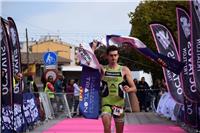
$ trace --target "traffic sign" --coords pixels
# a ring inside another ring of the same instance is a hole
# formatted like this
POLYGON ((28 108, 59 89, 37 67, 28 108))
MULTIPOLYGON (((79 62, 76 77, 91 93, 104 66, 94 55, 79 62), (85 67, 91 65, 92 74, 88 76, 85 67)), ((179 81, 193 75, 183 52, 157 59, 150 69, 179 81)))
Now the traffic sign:
POLYGON ((43 57, 43 61, 45 66, 56 65, 57 63, 57 54, 54 52, 46 52, 43 57))
POLYGON ((48 81, 48 77, 51 76, 53 77, 53 81, 55 82, 57 78, 57 71, 54 69, 49 69, 45 71, 45 77, 46 81, 48 81))

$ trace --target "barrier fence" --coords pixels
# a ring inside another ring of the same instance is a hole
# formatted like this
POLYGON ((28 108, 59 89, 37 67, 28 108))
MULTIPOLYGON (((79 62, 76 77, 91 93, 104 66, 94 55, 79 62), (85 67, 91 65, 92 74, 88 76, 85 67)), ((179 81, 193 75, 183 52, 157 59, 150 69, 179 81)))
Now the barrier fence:
POLYGON ((63 115, 63 117, 72 118, 72 111, 73 99, 71 99, 70 103, 72 103, 70 108, 67 98, 69 96, 71 96, 71 94, 63 93, 55 93, 55 97, 52 99, 49 98, 47 94, 43 92, 39 92, 40 107, 41 106, 42 106, 44 110, 45 114, 45 118, 46 118, 45 120, 51 119, 50 120, 58 116, 62 113, 63 115))

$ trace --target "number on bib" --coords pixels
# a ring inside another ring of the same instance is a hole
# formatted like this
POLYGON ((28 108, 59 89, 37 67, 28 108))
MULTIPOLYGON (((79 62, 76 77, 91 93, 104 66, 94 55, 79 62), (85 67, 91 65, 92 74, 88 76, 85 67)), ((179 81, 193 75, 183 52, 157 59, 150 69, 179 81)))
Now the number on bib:
POLYGON ((120 116, 123 112, 123 108, 115 106, 112 107, 113 111, 113 115, 120 116))

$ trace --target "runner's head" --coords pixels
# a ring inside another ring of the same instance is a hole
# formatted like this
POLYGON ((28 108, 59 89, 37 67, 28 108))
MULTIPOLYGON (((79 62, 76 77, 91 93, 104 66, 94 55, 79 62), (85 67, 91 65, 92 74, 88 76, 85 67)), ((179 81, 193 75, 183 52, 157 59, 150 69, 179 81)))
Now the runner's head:
POLYGON ((112 45, 108 47, 106 53, 107 53, 107 57, 109 64, 116 64, 118 61, 119 55, 119 51, 118 47, 117 47, 113 45, 112 45))

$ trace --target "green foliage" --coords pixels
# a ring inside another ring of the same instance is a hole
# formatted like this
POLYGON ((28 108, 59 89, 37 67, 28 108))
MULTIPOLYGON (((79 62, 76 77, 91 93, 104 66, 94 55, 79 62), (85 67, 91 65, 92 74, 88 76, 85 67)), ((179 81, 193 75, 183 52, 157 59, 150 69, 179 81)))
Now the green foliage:
MULTIPOLYGON (((175 37, 175 43, 177 39, 177 34, 176 15, 176 5, 180 5, 185 7, 185 8, 189 9, 189 2, 187 1, 142 1, 136 9, 135 12, 130 12, 129 14, 130 20, 131 18, 130 22, 132 26, 130 34, 130 36, 136 37, 146 44, 148 48, 152 49, 153 51, 157 51, 156 48, 154 40, 149 27, 149 23, 155 22, 160 22, 166 25, 170 28, 173 33, 172 33, 175 37)), ((135 66, 139 69, 143 69, 146 71, 150 71, 154 74, 155 74, 159 77, 163 76, 162 75, 162 70, 160 66, 156 65, 142 56, 138 55, 138 53, 133 52, 131 56, 137 62, 141 62, 143 65, 142 66, 137 64, 135 66), (150 67, 145 67, 147 66, 152 66, 150 67)))
MULTIPOLYGON (((177 39, 177 35, 176 14, 176 5, 180 5, 185 7, 185 8, 189 9, 189 2, 187 1, 142 1, 138 6, 135 11, 136 12, 129 12, 130 22, 132 26, 131 30, 130 35, 139 39, 147 45, 147 47, 154 51, 154 52, 157 51, 155 43, 153 39, 153 37, 149 27, 149 23, 155 22, 160 22, 168 26, 173 33, 172 33, 175 37, 175 43, 177 39)), ((154 78, 155 77, 162 78, 162 69, 158 64, 154 63, 140 54, 135 50, 129 46, 127 45, 122 45, 122 47, 120 47, 120 53, 119 64, 128 66, 130 70, 141 70, 141 69, 147 72, 151 72, 154 78)), ((105 53, 106 49, 106 47, 102 47, 96 51, 95 52, 100 63, 104 65, 107 64, 105 53)))

